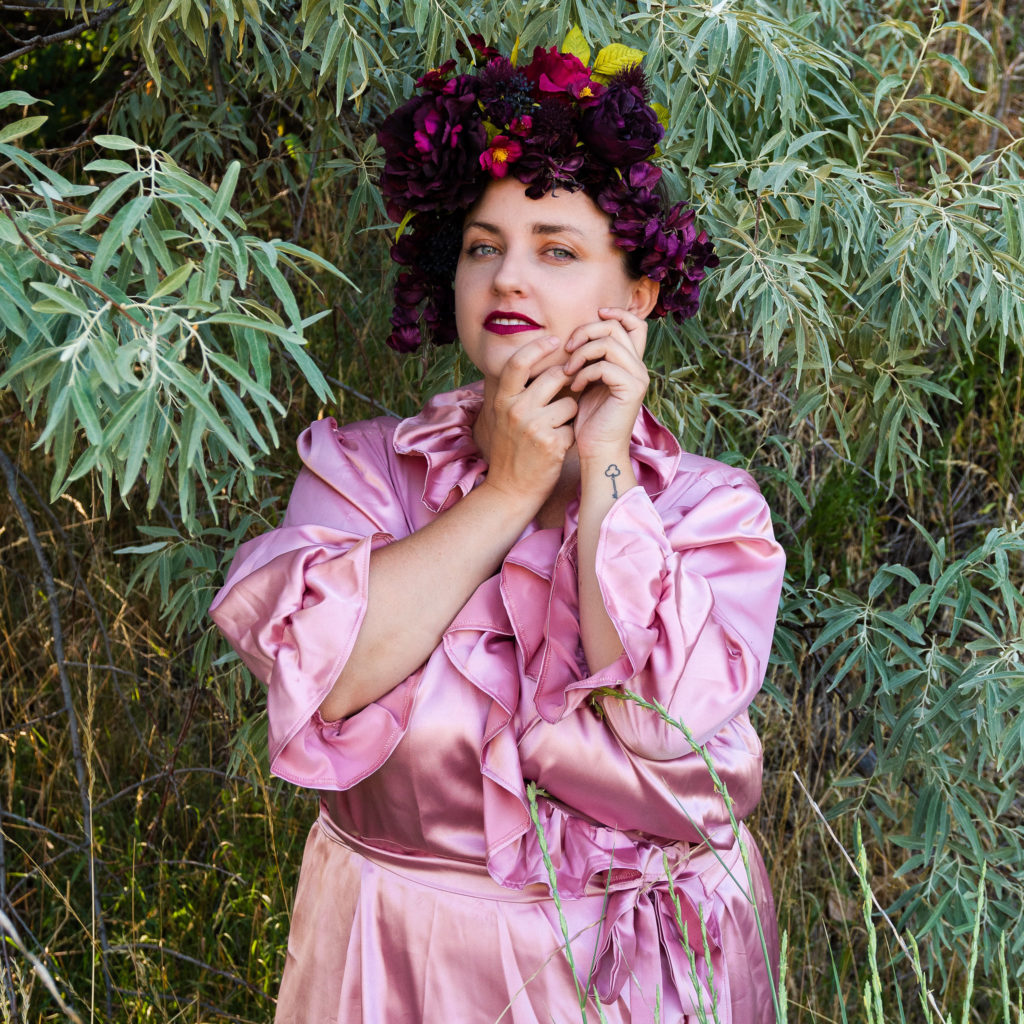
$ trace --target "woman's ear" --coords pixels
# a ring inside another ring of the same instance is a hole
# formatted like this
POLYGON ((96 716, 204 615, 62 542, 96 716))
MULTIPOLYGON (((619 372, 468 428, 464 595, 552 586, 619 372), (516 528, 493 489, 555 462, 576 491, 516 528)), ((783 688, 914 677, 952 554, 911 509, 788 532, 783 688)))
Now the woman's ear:
POLYGON ((658 298, 660 287, 659 283, 644 275, 632 282, 631 288, 630 301, 627 309, 642 319, 646 319, 655 306, 658 298))

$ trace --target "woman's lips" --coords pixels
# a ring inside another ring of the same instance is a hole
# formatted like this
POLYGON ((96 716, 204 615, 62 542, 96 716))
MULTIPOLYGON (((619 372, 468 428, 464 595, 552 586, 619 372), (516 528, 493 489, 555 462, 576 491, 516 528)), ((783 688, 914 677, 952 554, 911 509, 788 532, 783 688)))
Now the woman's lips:
POLYGON ((489 332, 500 335, 508 335, 537 330, 540 326, 530 318, 514 312, 496 311, 488 315, 483 325, 489 332))

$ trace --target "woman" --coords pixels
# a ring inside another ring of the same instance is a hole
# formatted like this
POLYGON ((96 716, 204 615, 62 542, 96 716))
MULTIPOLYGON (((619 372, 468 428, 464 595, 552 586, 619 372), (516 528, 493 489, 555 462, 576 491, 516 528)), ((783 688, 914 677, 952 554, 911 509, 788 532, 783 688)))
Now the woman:
POLYGON ((453 76, 451 64, 420 79, 420 93, 385 121, 382 188, 403 231, 392 252, 401 265, 391 345, 407 349, 419 343, 419 313, 436 341, 457 339, 483 378, 475 385, 435 397, 411 420, 381 418, 340 428, 330 419, 314 423, 298 440, 303 463, 282 527, 241 547, 211 614, 255 674, 268 684, 272 768, 282 778, 322 791, 322 812, 304 852, 278 1009, 278 1021, 449 1022, 632 1021, 772 1021, 778 937, 765 869, 746 829, 730 822, 749 813, 760 795, 761 750, 745 711, 764 678, 784 562, 763 499, 746 473, 680 450, 674 438, 644 409, 646 317, 692 314, 711 249, 684 208, 664 209, 650 158, 662 133, 636 66, 603 80, 570 55, 539 49, 521 70, 479 45, 476 72, 453 76), (625 693, 663 705, 684 731, 625 693))

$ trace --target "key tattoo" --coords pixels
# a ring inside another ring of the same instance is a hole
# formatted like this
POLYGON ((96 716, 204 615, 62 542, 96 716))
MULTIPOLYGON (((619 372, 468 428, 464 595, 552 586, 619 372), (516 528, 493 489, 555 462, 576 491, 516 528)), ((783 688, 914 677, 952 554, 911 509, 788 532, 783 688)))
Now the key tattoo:
POLYGON ((621 473, 621 472, 616 464, 609 464, 605 471, 604 475, 611 479, 613 499, 617 500, 619 496, 617 490, 616 479, 621 473))

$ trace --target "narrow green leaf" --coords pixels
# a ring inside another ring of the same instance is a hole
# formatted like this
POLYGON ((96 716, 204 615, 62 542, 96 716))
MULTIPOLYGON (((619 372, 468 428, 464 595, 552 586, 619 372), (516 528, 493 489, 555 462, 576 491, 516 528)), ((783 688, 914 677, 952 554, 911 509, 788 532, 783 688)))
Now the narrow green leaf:
POLYGON ((171 294, 180 290, 196 268, 194 263, 189 261, 176 268, 172 273, 168 274, 156 289, 149 297, 150 302, 158 298, 171 294))
POLYGON ((0 143, 9 143, 21 138, 35 131, 49 119, 44 115, 36 115, 12 123, 0 128, 0 143))

